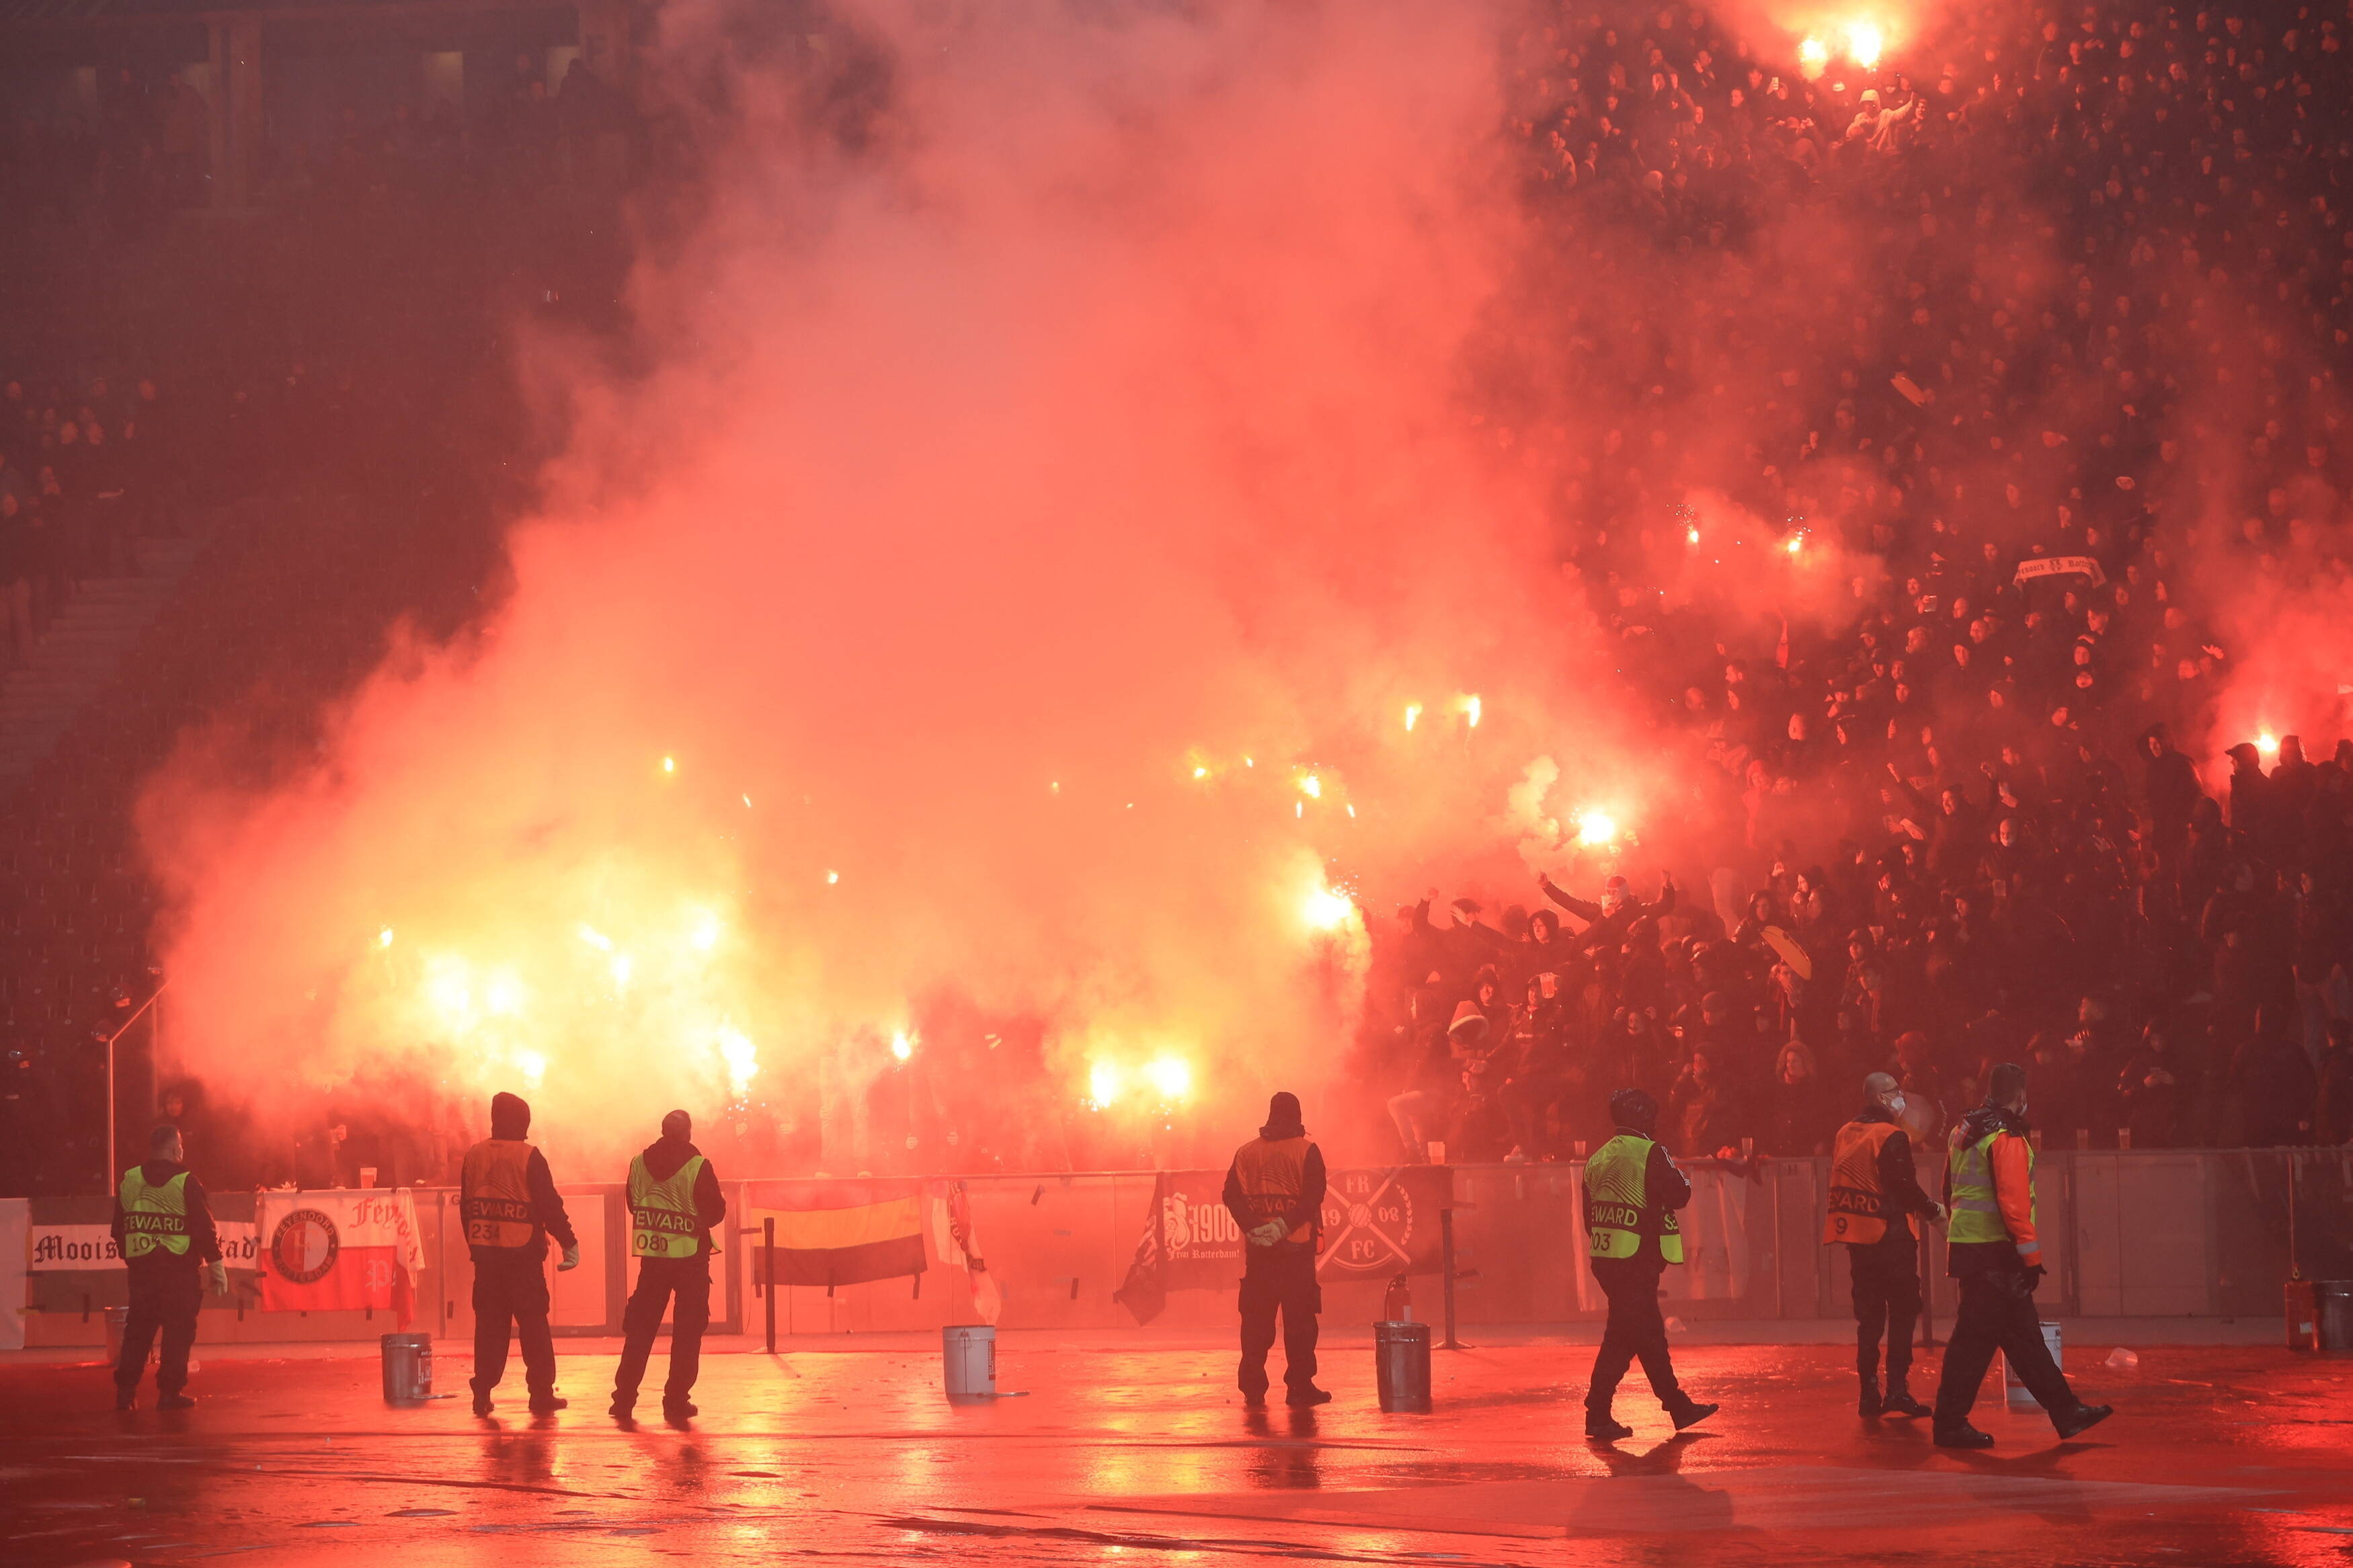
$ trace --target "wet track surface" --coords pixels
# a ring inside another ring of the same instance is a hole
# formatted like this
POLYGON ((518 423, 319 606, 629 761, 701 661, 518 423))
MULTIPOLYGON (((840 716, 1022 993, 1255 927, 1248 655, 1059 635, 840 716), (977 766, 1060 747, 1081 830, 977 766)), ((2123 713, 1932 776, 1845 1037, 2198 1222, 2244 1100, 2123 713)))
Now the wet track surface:
MULTIPOLYGON (((1847 1351, 1831 1346, 1678 1346, 1677 1359, 1693 1391, 1725 1410, 1679 1438, 1638 1384, 1618 1402, 1637 1436, 1611 1447, 1582 1438, 1580 1397, 1589 1346, 1525 1345, 1438 1355, 1435 1415, 1384 1416, 1374 1404, 1369 1348, 1330 1345, 1325 1380, 1336 1403, 1312 1413, 1244 1411, 1222 1350, 1082 1346, 1041 1331, 1006 1336, 998 1386, 1027 1394, 976 1407, 944 1402, 936 1352, 838 1349, 710 1356, 691 1427, 607 1418, 610 1355, 565 1355, 561 1378, 572 1409, 533 1418, 512 1380, 492 1418, 474 1420, 460 1398, 396 1409, 381 1403, 374 1360, 214 1358, 193 1381, 196 1410, 115 1415, 103 1368, 0 1363, 0 1559, 16 1568, 89 1563, 283 1564, 396 1560, 406 1565, 772 1562, 783 1557, 867 1563, 1973 1563, 2353 1564, 2353 1362, 2253 1348, 2144 1349, 2137 1369, 2097 1366, 2105 1344, 2070 1352, 2081 1392, 2118 1405, 2118 1416, 2075 1443, 2058 1444, 2044 1418, 1980 1399, 1978 1419, 2000 1443, 1982 1455, 1935 1450, 1924 1421, 1858 1419, 1847 1351)), ((466 1358, 444 1346, 438 1386, 462 1389, 466 1358)))

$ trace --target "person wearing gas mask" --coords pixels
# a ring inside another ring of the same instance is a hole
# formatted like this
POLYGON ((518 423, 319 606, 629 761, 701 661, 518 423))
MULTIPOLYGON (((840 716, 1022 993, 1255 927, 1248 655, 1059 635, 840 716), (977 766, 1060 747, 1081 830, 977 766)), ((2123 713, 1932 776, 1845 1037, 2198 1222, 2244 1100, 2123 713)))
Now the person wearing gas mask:
POLYGON ((1915 1417, 1930 1414, 1908 1390, 1913 1336, 1922 1305, 1919 1268, 1920 1217, 1943 1221, 1946 1210, 1917 1185, 1911 1139, 1902 1123, 1907 1102, 1894 1077, 1874 1071, 1864 1079, 1865 1103, 1858 1115, 1840 1129, 1835 1137, 1823 1243, 1845 1246, 1849 1255, 1852 1301, 1857 1328, 1857 1369, 1861 1383, 1859 1414, 1870 1419, 1886 1413, 1915 1417), (1880 1378, 1880 1337, 1886 1337, 1885 1384, 1880 1378))
POLYGON ((2072 1438, 2114 1414, 2111 1406, 2085 1405, 2076 1397, 2044 1342, 2033 1295, 2044 1274, 2032 1187, 2034 1152, 2027 1133, 2027 1072, 2016 1064, 2001 1063, 1992 1070, 1987 1103, 1969 1113, 1953 1131, 1947 1176, 1949 1272, 1959 1283, 1959 1309, 1946 1353, 1934 1415, 1934 1441, 1939 1447, 1989 1447, 1995 1440, 1967 1419, 1995 1350, 2000 1350, 2052 1420, 2061 1440, 2072 1438))

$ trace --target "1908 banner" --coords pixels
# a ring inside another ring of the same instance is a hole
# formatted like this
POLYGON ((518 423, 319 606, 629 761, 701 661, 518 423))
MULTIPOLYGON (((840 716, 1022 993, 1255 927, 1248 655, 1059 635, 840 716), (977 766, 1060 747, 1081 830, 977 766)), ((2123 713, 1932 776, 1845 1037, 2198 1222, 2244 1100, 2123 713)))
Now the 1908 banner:
MULTIPOLYGON (((1440 1213, 1451 1200, 1451 1172, 1442 1166, 1345 1169, 1330 1173, 1322 1211, 1317 1274, 1325 1283, 1437 1272, 1440 1268, 1440 1213)), ((1143 1322, 1159 1315, 1168 1290, 1227 1287, 1238 1280, 1243 1266, 1242 1231, 1222 1202, 1223 1171, 1187 1171, 1156 1174, 1154 1197, 1127 1277, 1116 1297, 1143 1322)))

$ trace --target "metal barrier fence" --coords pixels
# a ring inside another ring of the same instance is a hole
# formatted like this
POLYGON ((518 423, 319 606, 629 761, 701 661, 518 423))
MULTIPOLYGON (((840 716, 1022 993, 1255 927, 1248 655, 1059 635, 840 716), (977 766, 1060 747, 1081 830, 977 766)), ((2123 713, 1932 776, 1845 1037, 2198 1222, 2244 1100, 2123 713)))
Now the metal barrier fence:
MULTIPOLYGON (((2037 1165, 2038 1216, 2051 1271, 2042 1300, 2059 1317, 2275 1318, 2293 1261, 2306 1279, 2353 1279, 2353 1150, 2048 1152, 2037 1165)), ((1690 1321, 1835 1319, 1848 1314, 1846 1268, 1820 1241, 1828 1160, 1687 1161, 1696 1192, 1684 1223, 1689 1262, 1663 1279, 1668 1309, 1690 1321)), ((1005 1327, 1132 1328, 1134 1319, 1115 1300, 1154 1207, 1153 1173, 963 1176, 977 1246, 1003 1293, 1005 1327)), ((1528 1325, 1598 1320, 1604 1306, 1584 1262, 1579 1164, 1457 1166, 1453 1173, 1456 1310, 1462 1325, 1528 1325)), ((973 1320, 960 1269, 946 1279, 776 1289, 776 1326, 785 1334, 922 1330, 973 1320)), ((571 1336, 617 1335, 630 1279, 623 1188, 607 1183, 563 1188, 582 1243, 583 1267, 550 1276, 555 1331, 571 1336)), ((471 1334, 470 1268, 450 1191, 415 1188, 427 1277, 417 1281, 418 1327, 459 1341, 471 1334)), ((125 1300, 120 1268, 27 1275, 28 1342, 96 1342, 101 1308, 125 1300)), ((206 1319, 208 1339, 364 1339, 391 1327, 381 1312, 259 1313, 248 1272, 206 1319)), ((758 1237, 734 1236, 732 1222, 715 1267, 714 1331, 737 1332, 762 1321, 768 1303, 756 1292, 758 1237)), ((1173 1291, 1161 1325, 1221 1329, 1233 1320, 1232 1289, 1173 1291)), ((1376 1282, 1327 1286, 1326 1316, 1342 1322, 1377 1318, 1383 1287, 1376 1282)), ((1924 1259, 1935 1321, 1948 1322, 1955 1306, 1940 1235, 1932 1229, 1924 1259)), ((103 1226, 106 1199, 34 1199, 33 1219, 103 1226)), ((1412 1280, 1418 1318, 1439 1321, 1440 1280, 1412 1280)), ((252 1195, 218 1194, 214 1202, 223 1218, 250 1218, 252 1195)), ((1941 1161, 1922 1161, 1921 1183, 1934 1193, 1941 1184, 1941 1161)))
MULTIPOLYGON (((2050 1272, 2042 1297, 2045 1310, 2065 1317, 2272 1317, 2282 1312, 2281 1285, 2290 1277, 2291 1191, 2296 1264, 2305 1279, 2353 1279, 2353 1148, 2253 1151, 2046 1152, 2037 1164, 2038 1221, 2050 1272)), ((1850 1310, 1845 1268, 1820 1241, 1829 1172, 1827 1159, 1686 1162, 1694 1179, 1697 1224, 1686 1223, 1688 1267, 1669 1271, 1663 1288, 1674 1310, 1689 1320, 1754 1320, 1841 1318, 1850 1310)), ((1575 1166, 1461 1167, 1456 1178, 1463 1264, 1462 1318, 1470 1322, 1527 1323, 1598 1318, 1601 1309, 1572 1234, 1581 1194, 1575 1166)), ((1933 1311, 1948 1322, 1957 1304, 1940 1230, 1929 1226, 1923 1255, 1933 1311)), ((1942 1158, 1919 1161, 1920 1183, 1933 1194, 1942 1185, 1942 1158)))

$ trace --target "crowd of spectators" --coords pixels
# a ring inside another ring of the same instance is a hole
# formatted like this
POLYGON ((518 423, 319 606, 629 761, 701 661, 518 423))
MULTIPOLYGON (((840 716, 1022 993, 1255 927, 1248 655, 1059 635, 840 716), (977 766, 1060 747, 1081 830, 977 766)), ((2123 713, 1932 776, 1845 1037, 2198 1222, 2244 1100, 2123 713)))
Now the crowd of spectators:
POLYGON ((298 361, 278 374, 248 376, 188 399, 167 394, 152 374, 87 379, 0 374, 0 674, 26 665, 54 622, 89 580, 137 573, 136 539, 181 534, 192 508, 216 505, 237 495, 299 487, 316 478, 322 465, 349 458, 362 397, 348 370, 324 374, 298 361))
MULTIPOLYGON (((318 114, 299 114, 290 106, 266 117, 252 201, 277 207, 382 205, 482 194, 504 201, 575 185, 619 186, 642 133, 632 103, 580 58, 572 58, 552 79, 543 53, 523 50, 509 62, 483 53, 470 64, 497 81, 469 110, 446 95, 413 94, 370 112, 348 99, 318 114)), ((216 177, 212 98, 183 71, 116 68, 100 73, 90 105, 38 98, 0 107, 0 205, 18 225, 59 222, 93 227, 119 238, 153 233, 174 210, 209 205, 216 177)))
MULTIPOLYGON (((1408 909, 1377 933, 1367 1068, 1409 1152, 1545 1160, 1605 1135, 1608 1092, 1638 1082, 1660 1097, 1677 1152, 1805 1154, 1822 1149, 1873 1068, 1895 1073, 1926 1139, 1978 1100, 1990 1062, 2029 1065, 2034 1121, 2063 1148, 2353 1142, 2353 741, 2290 735, 2205 757, 2256 627, 2244 613, 2339 572, 2352 446, 2338 370, 2353 327, 2353 74, 2344 8, 2193 9, 2148 1, 1917 14, 1890 24, 1878 57, 1835 31, 1812 58, 1683 5, 1655 8, 1532 5, 1504 64, 1536 248, 1490 414, 1555 480, 1562 546, 1679 776, 1681 835, 1661 856, 1701 875, 1640 891, 1624 881, 1408 909)), ((150 384, 12 385, 0 431, 0 658, 21 659, 75 581, 118 562, 136 509, 159 492, 158 432, 195 447, 150 384)), ((264 182, 274 194, 358 201, 491 173, 491 188, 578 179, 626 155, 636 117, 585 65, 551 84, 527 57, 475 124, 430 105, 342 115, 332 136, 274 140, 264 182)), ((16 119, 0 147, 0 207, 29 222, 196 204, 210 170, 205 97, 183 79, 103 83, 97 118, 16 119)), ((320 400, 301 372, 259 404, 221 400, 255 464, 320 400)))
POLYGON ((100 377, 77 388, 0 380, 0 673, 29 663, 40 637, 86 579, 122 573, 131 566, 130 544, 173 475, 169 418, 155 382, 143 377, 123 389, 100 377))
POLYGON ((2214 733, 2263 606, 2341 576, 2348 457, 2340 379, 2353 284, 2353 85, 2343 7, 2198 8, 2150 2, 1915 15, 1877 60, 1839 32, 1777 58, 1690 7, 1602 15, 1573 0, 1532 14, 1509 67, 1530 196, 1548 239, 1521 322, 1538 321, 1498 419, 1521 425, 1557 480, 1565 547, 1689 789, 1673 852, 1710 876, 1643 902, 1618 879, 1591 904, 1549 885, 1504 908, 1409 909, 1378 941, 1371 1038, 1401 1144, 1467 1158, 1555 1159, 1607 1134, 1606 1095, 1630 1081, 1656 1093, 1680 1152, 1822 1151, 1872 1068, 1895 1073, 1930 1138, 1979 1099, 1991 1062, 2030 1067, 2033 1119, 2056 1146, 2270 1145, 2353 1142, 2353 742, 2214 733), (2202 766, 2188 746, 2245 742, 2202 766))

